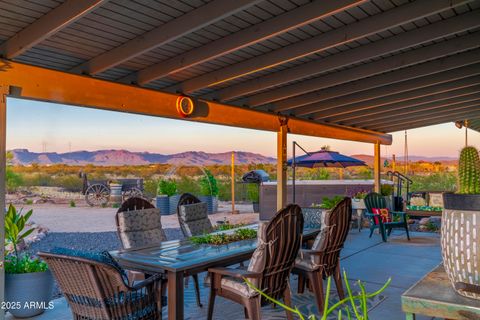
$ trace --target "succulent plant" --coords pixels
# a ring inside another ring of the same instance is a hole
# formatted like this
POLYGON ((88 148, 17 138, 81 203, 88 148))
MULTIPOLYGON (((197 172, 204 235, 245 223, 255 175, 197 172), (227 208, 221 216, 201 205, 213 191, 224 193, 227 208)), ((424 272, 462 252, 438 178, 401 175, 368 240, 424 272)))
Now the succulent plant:
POLYGON ((458 193, 463 194, 480 194, 480 159, 478 150, 474 147, 468 146, 463 148, 460 154, 459 164, 458 171, 458 193))

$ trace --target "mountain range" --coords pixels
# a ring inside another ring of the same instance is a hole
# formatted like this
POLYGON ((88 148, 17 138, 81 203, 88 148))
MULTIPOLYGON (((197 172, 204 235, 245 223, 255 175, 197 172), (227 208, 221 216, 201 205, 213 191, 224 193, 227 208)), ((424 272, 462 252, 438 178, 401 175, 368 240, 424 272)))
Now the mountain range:
MULTIPOLYGON (((34 163, 44 165, 55 164, 83 165, 88 164, 109 166, 110 165, 133 165, 164 164, 201 165, 226 164, 231 164, 231 152, 217 153, 211 153, 191 151, 173 154, 164 154, 144 152, 133 152, 126 150, 107 150, 85 151, 77 151, 64 153, 50 152, 32 152, 27 149, 15 149, 10 151, 13 156, 12 163, 26 165, 34 163)), ((250 152, 235 151, 235 164, 264 163, 275 163, 277 159, 250 152)))
MULTIPOLYGON (((44 165, 55 164, 83 165, 88 164, 109 166, 110 165, 136 165, 161 164, 202 165, 207 165, 220 164, 218 165, 230 164, 231 160, 231 152, 215 153, 210 153, 198 151, 190 151, 173 154, 166 154, 143 152, 134 152, 126 150, 107 150, 85 151, 78 151, 62 153, 52 152, 32 152, 27 149, 15 149, 11 150, 14 164, 28 165, 34 163, 44 165)), ((276 162, 276 158, 270 157, 255 153, 240 151, 235 151, 235 160, 236 164, 241 164, 262 163, 267 164, 276 162)), ((437 157, 411 156, 408 159, 413 162, 422 160, 429 162, 440 161, 444 163, 455 162, 457 158, 441 156, 437 157)), ((356 154, 351 156, 364 161, 369 165, 373 165, 373 155, 356 154)), ((403 161, 403 157, 397 157, 397 161, 403 161)), ((382 158, 382 163, 386 158, 382 158)))

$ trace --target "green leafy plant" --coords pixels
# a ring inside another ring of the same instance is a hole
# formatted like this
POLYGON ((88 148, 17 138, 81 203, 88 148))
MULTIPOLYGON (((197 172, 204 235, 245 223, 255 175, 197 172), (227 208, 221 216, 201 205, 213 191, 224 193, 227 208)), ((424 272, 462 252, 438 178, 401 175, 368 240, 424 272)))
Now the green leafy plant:
POLYGON ((382 184, 380 190, 380 194, 383 196, 390 196, 392 195, 394 190, 393 189, 393 185, 387 184, 382 184))
POLYGON ((463 148, 460 154, 459 164, 458 171, 458 194, 480 194, 480 159, 478 151, 475 147, 469 146, 463 148))
POLYGON ((356 193, 355 194, 353 197, 353 198, 358 199, 365 199, 365 198, 368 194, 369 193, 365 191, 361 191, 356 193))
POLYGON ((18 273, 41 272, 46 270, 47 268, 46 264, 38 258, 33 258, 26 255, 20 255, 18 248, 19 244, 36 229, 32 228, 25 230, 27 223, 33 213, 33 210, 29 210, 25 215, 18 211, 14 206, 10 204, 5 217, 5 244, 11 247, 13 254, 7 254, 5 261, 5 271, 8 273, 18 273))
POLYGON ((169 180, 160 180, 158 184, 157 193, 159 195, 173 196, 173 195, 177 194, 177 185, 175 181, 171 179, 167 179, 169 180))
POLYGON ((316 207, 323 209, 327 209, 328 210, 333 209, 336 205, 342 201, 344 197, 338 195, 331 198, 327 197, 324 197, 321 204, 314 204, 311 206, 316 207))
POLYGON ((43 261, 37 258, 33 257, 24 254, 17 258, 18 257, 14 255, 10 255, 5 258, 5 272, 8 274, 19 274, 24 273, 43 272, 47 270, 48 268, 47 264, 43 261))
POLYGON ((195 244, 207 244, 220 245, 243 240, 249 239, 253 239, 257 237, 257 231, 252 229, 245 228, 236 230, 232 233, 214 233, 191 237, 190 241, 195 244))
POLYGON ((27 199, 25 202, 25 204, 30 205, 34 204, 33 203, 33 200, 31 199, 27 199))
POLYGON ((236 224, 231 224, 228 222, 225 223, 221 224, 216 226, 215 230, 222 231, 229 230, 242 227, 246 225, 244 223, 236 224))
POLYGON ((69 206, 72 207, 76 207, 76 204, 74 200, 70 200, 69 206))
POLYGON ((217 181, 213 175, 210 170, 206 169, 204 173, 206 174, 199 180, 200 188, 200 194, 206 196, 218 196, 219 192, 217 181))
POLYGON ((346 272, 344 271, 343 273, 345 284, 347 291, 347 297, 330 306, 330 301, 331 277, 328 278, 326 292, 325 303, 322 316, 310 315, 303 315, 297 307, 290 307, 270 297, 262 291, 254 286, 248 279, 244 278, 244 280, 250 288, 256 291, 266 299, 275 304, 289 311, 300 319, 303 320, 314 320, 318 319, 322 320, 326 320, 330 314, 339 308, 338 319, 342 319, 342 311, 345 311, 347 319, 368 320, 368 315, 367 300, 376 296, 383 292, 388 287, 391 282, 391 278, 389 278, 385 284, 378 290, 372 293, 367 293, 364 284, 359 280, 356 282, 360 289, 360 293, 354 294, 351 289, 346 272), (352 318, 353 315, 356 318, 352 318))
POLYGON ((259 186, 256 184, 250 183, 248 184, 247 185, 247 199, 250 201, 259 203, 259 186))

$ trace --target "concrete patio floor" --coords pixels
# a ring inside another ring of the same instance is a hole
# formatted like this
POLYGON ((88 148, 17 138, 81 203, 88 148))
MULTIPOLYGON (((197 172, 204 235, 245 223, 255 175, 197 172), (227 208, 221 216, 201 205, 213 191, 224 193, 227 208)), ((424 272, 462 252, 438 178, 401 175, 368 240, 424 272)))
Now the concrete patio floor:
MULTIPOLYGON (((390 276, 392 280, 390 285, 382 294, 382 298, 370 308, 369 318, 373 320, 388 319, 406 319, 401 309, 400 295, 441 262, 439 235, 430 233, 411 233, 411 241, 407 241, 405 234, 399 231, 394 231, 386 244, 382 242, 379 235, 375 233, 372 238, 368 238, 368 230, 363 229, 361 233, 356 230, 351 230, 342 254, 341 267, 346 270, 351 283, 358 279, 362 280, 365 284, 368 292, 372 292, 380 288, 390 276)), ((64 299, 56 299, 55 308, 47 311, 43 314, 31 319, 40 320, 50 319, 67 320, 72 319, 69 309, 64 299)), ((232 311, 235 317, 228 315, 229 320, 243 319, 243 311, 239 306, 222 299, 218 298, 215 310, 215 319, 225 319, 225 307, 232 311)), ((186 318, 203 319, 206 312, 206 306, 202 309, 197 308, 193 301, 186 301, 186 318)), ((294 303, 303 304, 308 296, 301 297, 294 291, 294 303)), ((205 306, 208 299, 208 288, 202 288, 202 298, 205 306)), ((193 288, 192 284, 186 290, 185 297, 193 296, 193 288)), ((280 319, 279 314, 274 316, 264 316, 269 319, 280 319)), ((292 288, 296 289, 296 281, 292 280, 292 288)), ((420 317, 416 319, 431 319, 431 317, 420 317)), ((13 319, 13 317, 7 315, 7 319, 13 319)))

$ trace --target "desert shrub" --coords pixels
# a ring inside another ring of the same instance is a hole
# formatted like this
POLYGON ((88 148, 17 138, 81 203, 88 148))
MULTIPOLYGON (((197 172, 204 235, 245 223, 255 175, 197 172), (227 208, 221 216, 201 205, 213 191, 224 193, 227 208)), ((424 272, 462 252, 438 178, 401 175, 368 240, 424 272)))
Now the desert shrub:
POLYGON ((54 177, 52 181, 52 186, 60 187, 66 191, 73 192, 78 192, 82 191, 83 183, 81 179, 79 179, 77 175, 64 175, 62 176, 54 177))
POLYGON ((368 167, 362 167, 358 170, 357 174, 357 178, 360 179, 373 179, 373 172, 372 168, 368 167))
POLYGON ((412 191, 456 191, 456 172, 438 172, 423 176, 419 175, 414 175, 410 177, 413 181, 411 188, 412 191))
POLYGON ((76 207, 76 204, 74 200, 70 200, 69 206, 72 207, 76 207))
POLYGON ((154 179, 148 179, 144 180, 144 195, 148 197, 148 198, 152 198, 156 196, 157 194, 158 181, 154 179))
POLYGON ((307 180, 326 180, 330 179, 330 172, 325 168, 314 168, 316 169, 311 169, 307 171, 307 173, 301 178, 305 178, 307 180))
POLYGON ((182 176, 181 178, 177 180, 177 185, 178 193, 189 193, 198 195, 200 192, 200 188, 198 182, 193 178, 189 176, 182 176))
POLYGON ((17 173, 15 173, 10 167, 6 167, 6 186, 7 192, 15 192, 18 188, 19 187, 23 185, 24 181, 24 180, 21 174, 17 173))
MULTIPOLYGON (((224 201, 231 201, 231 181, 229 180, 225 180, 223 181, 217 181, 218 190, 218 194, 219 200, 224 201)), ((237 192, 237 187, 235 190, 236 194, 237 192)))
POLYGON ((207 169, 206 168, 204 176, 201 177, 199 181, 200 189, 200 194, 203 195, 209 195, 216 196, 219 194, 219 190, 217 185, 217 181, 211 172, 207 169))
POLYGON ((249 183, 246 187, 247 197, 248 201, 255 202, 259 202, 259 187, 258 185, 253 183, 249 183))

